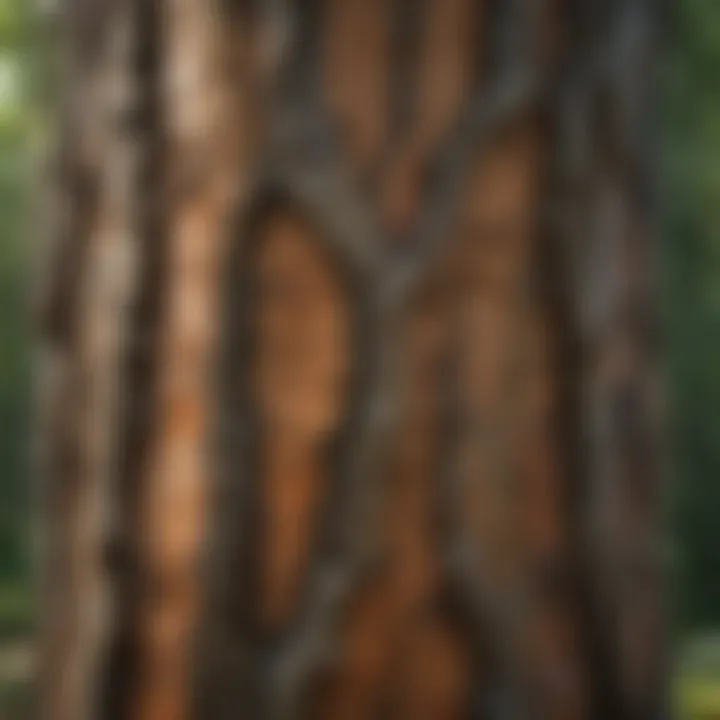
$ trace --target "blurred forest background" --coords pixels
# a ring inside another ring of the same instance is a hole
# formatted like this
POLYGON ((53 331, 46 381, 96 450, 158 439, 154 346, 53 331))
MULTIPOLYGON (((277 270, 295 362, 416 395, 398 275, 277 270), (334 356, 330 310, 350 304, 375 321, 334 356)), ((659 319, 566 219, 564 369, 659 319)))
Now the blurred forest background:
MULTIPOLYGON (((720 718, 720 0, 675 0, 666 62, 662 68, 661 135, 658 158, 661 215, 666 362, 671 416, 668 437, 668 545, 672 562, 671 591, 674 601, 673 631, 678 650, 676 695, 682 719, 720 718)), ((30 470, 32 345, 31 298, 33 257, 41 208, 36 191, 41 170, 42 140, 50 120, 40 109, 43 47, 42 35, 32 15, 32 0, 0 0, 0 719, 24 719, 32 688, 32 640, 34 621, 31 502, 34 492, 30 470)))

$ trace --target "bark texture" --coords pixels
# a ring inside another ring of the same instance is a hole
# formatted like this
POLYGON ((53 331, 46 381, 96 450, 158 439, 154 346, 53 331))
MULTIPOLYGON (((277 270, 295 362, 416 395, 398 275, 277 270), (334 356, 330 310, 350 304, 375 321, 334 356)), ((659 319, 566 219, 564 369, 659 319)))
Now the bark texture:
POLYGON ((43 716, 46 720, 330 719, 657 720, 666 715, 663 586, 657 434, 659 413, 653 287, 652 96, 660 11, 654 0, 68 0, 56 21, 61 66, 54 239, 43 311, 42 469, 46 502, 43 716))

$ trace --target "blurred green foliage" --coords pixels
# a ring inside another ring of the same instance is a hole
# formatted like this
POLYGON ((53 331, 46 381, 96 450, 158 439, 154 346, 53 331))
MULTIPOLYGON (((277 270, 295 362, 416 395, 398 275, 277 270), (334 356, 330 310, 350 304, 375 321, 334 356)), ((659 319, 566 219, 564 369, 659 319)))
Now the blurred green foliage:
POLYGON ((669 29, 671 54, 665 82, 663 163, 664 308, 667 332, 666 357, 670 390, 672 465, 669 475, 677 557, 675 568, 676 601, 680 628, 687 632, 720 625, 720 416, 720 84, 720 3, 716 0, 679 0, 675 5, 669 29))
POLYGON ((32 115, 30 68, 31 43, 30 4, 27 0, 0 0, 0 638, 28 632, 32 621, 29 600, 29 516, 28 452, 29 432, 30 326, 27 313, 29 285, 29 226, 31 194, 30 171, 32 115))
POLYGON ((30 718, 32 676, 27 665, 15 668, 17 652, 26 652, 34 623, 29 542, 30 494, 28 464, 30 385, 30 324, 28 320, 30 205, 32 201, 31 182, 31 137, 33 122, 31 98, 34 84, 31 77, 33 50, 29 0, 0 0, 0 718, 30 718))
POLYGON ((688 643, 684 647, 675 677, 674 694, 678 720, 717 720, 720 716, 720 636, 711 634, 688 643))

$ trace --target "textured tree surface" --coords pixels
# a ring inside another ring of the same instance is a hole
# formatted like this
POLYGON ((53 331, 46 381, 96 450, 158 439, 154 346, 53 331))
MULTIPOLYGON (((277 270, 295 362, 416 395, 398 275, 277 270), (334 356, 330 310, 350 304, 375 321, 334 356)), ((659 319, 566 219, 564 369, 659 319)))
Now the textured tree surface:
POLYGON ((56 36, 57 140, 52 166, 55 201, 43 313, 42 470, 45 485, 43 715, 48 720, 224 720, 229 718, 658 720, 667 713, 657 431, 658 404, 653 278, 652 98, 660 13, 654 0, 69 0, 48 21, 56 36))

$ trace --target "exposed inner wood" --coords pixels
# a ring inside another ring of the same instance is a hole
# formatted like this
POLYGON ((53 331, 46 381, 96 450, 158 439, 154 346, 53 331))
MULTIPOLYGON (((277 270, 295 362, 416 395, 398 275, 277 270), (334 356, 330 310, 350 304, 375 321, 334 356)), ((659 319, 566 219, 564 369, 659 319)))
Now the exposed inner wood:
POLYGON ((355 0, 325 0, 319 3, 323 8, 321 15, 321 72, 324 102, 335 121, 340 137, 353 168, 360 176, 371 169, 383 147, 387 129, 387 119, 390 96, 391 20, 393 3, 382 0, 368 0, 360 4, 355 0))
POLYGON ((232 200, 241 196, 248 179, 243 174, 247 163, 248 120, 241 108, 228 42, 244 35, 241 24, 220 12, 216 4, 167 0, 162 10, 165 38, 162 88, 169 158, 163 179, 166 188, 168 248, 165 312, 158 338, 160 373, 155 435, 146 462, 140 513, 142 591, 138 622, 138 680, 130 716, 139 720, 179 720, 189 715, 193 638, 203 592, 198 582, 208 508, 209 469, 206 460, 213 355, 218 329, 218 273, 232 200))
POLYGON ((276 626, 292 608, 299 580, 304 570, 323 498, 323 487, 328 478, 328 446, 343 415, 351 356, 348 337, 351 328, 340 278, 336 269, 320 248, 315 231, 302 218, 287 209, 274 212, 260 232, 257 268, 256 350, 255 369, 256 401, 260 418, 262 443, 260 466, 263 503, 262 534, 256 546, 264 551, 261 610, 266 624, 276 626))

